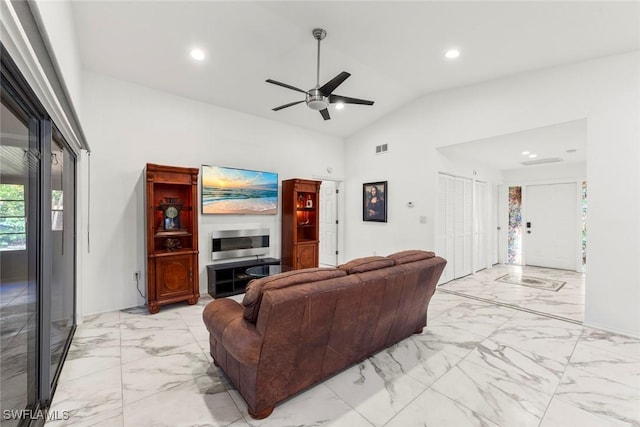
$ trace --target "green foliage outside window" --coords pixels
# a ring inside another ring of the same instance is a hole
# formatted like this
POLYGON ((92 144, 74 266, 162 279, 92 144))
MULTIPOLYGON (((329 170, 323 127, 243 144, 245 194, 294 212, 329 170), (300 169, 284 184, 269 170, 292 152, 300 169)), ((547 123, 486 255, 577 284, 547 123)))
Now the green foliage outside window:
POLYGON ((26 226, 24 192, 24 186, 15 184, 0 184, 0 251, 13 250, 26 250, 26 226))

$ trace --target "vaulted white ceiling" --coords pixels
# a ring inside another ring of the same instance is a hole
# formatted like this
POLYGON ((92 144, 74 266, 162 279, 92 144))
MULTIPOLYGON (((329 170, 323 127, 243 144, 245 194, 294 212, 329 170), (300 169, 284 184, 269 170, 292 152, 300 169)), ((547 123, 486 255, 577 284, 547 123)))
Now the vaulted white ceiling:
POLYGON ((254 2, 234 1, 73 1, 72 5, 83 67, 173 94, 333 135, 345 137, 372 123, 394 110, 428 93, 499 78, 506 76, 640 49, 640 2, 512 2, 354 1, 254 2), (343 70, 353 74, 334 93, 374 100, 374 107, 350 105, 340 112, 330 107, 332 120, 323 121, 319 113, 301 104, 276 112, 270 108, 304 98, 304 94, 265 83, 267 77, 305 89, 314 87, 316 76, 316 42, 310 33, 315 26, 325 28, 328 34, 322 45, 320 85, 343 70), (192 46, 202 47, 208 56, 202 63, 195 63, 188 55, 192 46), (452 47, 458 48, 462 55, 455 61, 444 59, 444 51, 452 47))

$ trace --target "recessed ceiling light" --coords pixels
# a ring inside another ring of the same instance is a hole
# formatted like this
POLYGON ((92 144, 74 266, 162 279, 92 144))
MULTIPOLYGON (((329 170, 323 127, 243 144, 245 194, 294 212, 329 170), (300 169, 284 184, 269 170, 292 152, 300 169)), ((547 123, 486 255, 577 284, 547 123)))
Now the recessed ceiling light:
POLYGON ((527 157, 532 158, 536 158, 537 156, 537 154, 529 154, 529 156, 527 157))
POLYGON ((335 105, 335 109, 340 110, 344 109, 344 103, 340 102, 335 105))
POLYGON ((460 55, 460 51, 456 49, 450 49, 446 51, 445 56, 446 58, 450 59, 454 59, 459 57, 460 55))
POLYGON ((524 155, 528 155, 531 153, 528 151, 524 151, 520 154, 524 155))
POLYGON ((205 57, 205 52, 198 48, 195 48, 191 50, 190 55, 192 58, 198 61, 202 61, 205 57))

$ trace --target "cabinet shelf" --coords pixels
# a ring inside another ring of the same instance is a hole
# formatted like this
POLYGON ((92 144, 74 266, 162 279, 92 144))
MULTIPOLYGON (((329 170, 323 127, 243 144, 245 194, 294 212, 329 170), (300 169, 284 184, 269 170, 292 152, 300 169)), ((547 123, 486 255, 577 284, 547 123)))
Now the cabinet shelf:
POLYGON ((183 229, 181 230, 161 231, 157 231, 154 236, 156 238, 179 237, 188 237, 192 235, 188 230, 183 229))
POLYGON ((170 257, 173 256, 180 254, 192 254, 196 251, 190 248, 182 248, 173 251, 169 251, 165 250, 162 252, 157 252, 152 255, 149 255, 149 258, 170 257))

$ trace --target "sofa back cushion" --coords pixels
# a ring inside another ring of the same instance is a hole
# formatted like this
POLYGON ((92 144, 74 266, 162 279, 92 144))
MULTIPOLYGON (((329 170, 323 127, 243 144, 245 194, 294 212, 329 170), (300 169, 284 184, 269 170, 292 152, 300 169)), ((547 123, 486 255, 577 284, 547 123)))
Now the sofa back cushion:
POLYGON ((395 265, 395 261, 386 257, 380 256, 372 256, 368 257, 358 258, 338 266, 338 269, 345 271, 348 274, 356 274, 388 267, 395 265))
POLYGON ((262 299, 263 292, 270 289, 275 289, 284 288, 300 284, 330 279, 345 276, 347 272, 334 268, 310 268, 308 269, 296 270, 254 280, 249 283, 246 289, 242 304, 244 308, 243 317, 250 322, 255 323, 258 317, 259 310, 262 299))
POLYGON ((398 265, 428 259, 435 257, 435 253, 419 250, 405 250, 387 256, 394 261, 396 265, 398 265))

